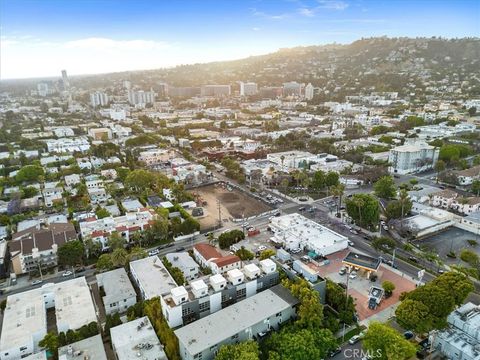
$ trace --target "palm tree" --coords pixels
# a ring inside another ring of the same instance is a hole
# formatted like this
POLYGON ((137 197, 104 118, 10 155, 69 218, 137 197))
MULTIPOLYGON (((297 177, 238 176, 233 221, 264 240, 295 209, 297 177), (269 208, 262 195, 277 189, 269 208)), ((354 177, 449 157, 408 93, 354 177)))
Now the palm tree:
POLYGON ((398 200, 401 205, 401 227, 403 230, 403 226, 404 212, 405 206, 411 201, 407 191, 405 189, 401 189, 400 191, 398 200))
POLYGON ((343 194, 344 196, 345 186, 345 185, 339 183, 339 184, 331 186, 331 190, 330 190, 332 195, 338 197, 337 206, 337 214, 339 213, 341 205, 343 194))
POLYGON ((283 155, 280 156, 281 161, 282 171, 283 171, 285 156, 283 155))
POLYGON ((132 261, 144 258, 148 256, 148 255, 145 249, 144 249, 140 247, 136 246, 134 247, 133 247, 128 255, 128 261, 132 261))
POLYGON ((352 202, 356 205, 358 209, 359 219, 359 224, 361 227, 362 223, 362 208, 365 204, 364 200, 362 198, 358 197, 354 197, 353 199, 352 197, 352 202))
POLYGON ((208 235, 207 240, 208 238, 208 242, 211 246, 215 241, 215 236, 213 232, 210 232, 208 235))
POLYGON ((111 259, 112 263, 115 267, 122 267, 126 265, 128 258, 128 254, 126 250, 122 248, 116 248, 111 255, 111 259))

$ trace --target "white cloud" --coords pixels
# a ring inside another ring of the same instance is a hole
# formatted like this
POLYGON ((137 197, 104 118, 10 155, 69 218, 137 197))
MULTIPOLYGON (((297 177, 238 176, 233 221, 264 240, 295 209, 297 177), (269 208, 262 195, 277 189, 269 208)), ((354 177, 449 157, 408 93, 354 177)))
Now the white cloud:
POLYGON ((315 15, 315 11, 311 9, 307 8, 300 8, 298 11, 300 15, 308 17, 314 17, 315 15))
POLYGON ((258 10, 254 8, 252 9, 251 10, 253 15, 257 17, 260 17, 265 19, 274 20, 282 20, 287 18, 291 16, 290 15, 286 13, 278 14, 269 14, 258 10))
POLYGON ((321 8, 335 10, 343 10, 347 8, 348 8, 349 4, 347 2, 340 0, 317 0, 320 5, 319 7, 321 8))
POLYGON ((252 30, 255 31, 259 31, 262 30, 258 27, 253 27, 252 30))

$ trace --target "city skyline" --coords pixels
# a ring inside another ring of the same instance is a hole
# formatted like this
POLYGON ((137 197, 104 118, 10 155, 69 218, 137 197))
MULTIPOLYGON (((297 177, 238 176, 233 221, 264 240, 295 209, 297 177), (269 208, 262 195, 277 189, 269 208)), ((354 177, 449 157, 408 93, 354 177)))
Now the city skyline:
POLYGON ((393 37, 406 36, 410 37, 425 36, 459 37, 478 36, 480 5, 476 1, 436 2, 434 7, 430 1, 396 1, 392 2, 327 0, 305 1, 288 0, 279 2, 267 1, 228 2, 212 1, 201 2, 187 1, 168 3, 145 1, 134 2, 98 1, 65 2, 57 1, 15 1, 1 0, 0 5, 1 40, 0 79, 59 76, 61 69, 67 69, 70 75, 92 74, 122 71, 152 69, 187 64, 238 59, 273 52, 280 48, 335 43, 349 43, 364 37, 388 36, 393 37))

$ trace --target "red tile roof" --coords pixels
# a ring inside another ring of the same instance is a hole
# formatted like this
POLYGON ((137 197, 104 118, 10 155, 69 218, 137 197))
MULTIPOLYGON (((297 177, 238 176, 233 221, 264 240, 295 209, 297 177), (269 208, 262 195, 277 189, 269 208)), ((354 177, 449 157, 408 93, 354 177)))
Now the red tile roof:
POLYGON ((211 262, 215 263, 219 268, 238 262, 242 261, 241 260, 238 256, 234 255, 227 255, 227 256, 216 259, 211 262))
POLYGON ((216 249, 216 248, 208 244, 197 244, 193 246, 200 254, 207 261, 213 258, 221 258, 222 256, 216 249))

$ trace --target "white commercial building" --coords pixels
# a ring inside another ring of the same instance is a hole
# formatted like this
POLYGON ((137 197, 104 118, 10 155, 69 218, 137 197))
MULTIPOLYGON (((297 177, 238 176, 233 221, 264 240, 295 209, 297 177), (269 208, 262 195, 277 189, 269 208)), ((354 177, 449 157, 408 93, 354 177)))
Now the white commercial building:
POLYGON ((391 173, 406 174, 425 171, 433 168, 438 159, 439 153, 439 149, 426 144, 414 144, 410 145, 405 145, 396 147, 390 150, 388 162, 392 165, 388 168, 391 173))
POLYGON ((149 360, 167 360, 166 355, 153 327, 147 316, 134 320, 110 329, 111 338, 113 351, 117 360, 132 360, 136 359, 149 360))
POLYGON ((305 93, 305 99, 310 100, 314 97, 314 88, 312 84, 310 83, 307 85, 306 86, 304 91, 305 93))
POLYGON ((40 351, 38 343, 47 334, 47 309, 55 308, 57 332, 64 332, 78 329, 84 325, 97 321, 95 309, 85 277, 81 277, 59 283, 48 283, 40 288, 8 296, 6 308, 4 313, 0 344, 0 359, 5 360, 16 360, 40 351))
POLYGON ((96 276, 99 288, 103 288, 105 295, 102 299, 106 314, 109 315, 117 312, 121 313, 125 312, 128 308, 136 303, 136 293, 124 268, 120 268, 118 269, 99 274, 96 276))
POLYGON ((292 250, 297 249, 303 249, 315 252, 316 254, 325 256, 348 248, 348 238, 333 231, 297 213, 285 215, 278 217, 274 217, 271 221, 271 228, 274 233, 272 241, 278 243, 283 243, 286 249, 292 250))

